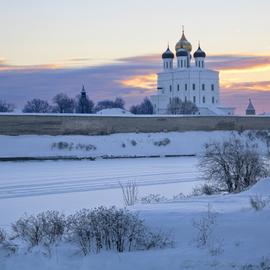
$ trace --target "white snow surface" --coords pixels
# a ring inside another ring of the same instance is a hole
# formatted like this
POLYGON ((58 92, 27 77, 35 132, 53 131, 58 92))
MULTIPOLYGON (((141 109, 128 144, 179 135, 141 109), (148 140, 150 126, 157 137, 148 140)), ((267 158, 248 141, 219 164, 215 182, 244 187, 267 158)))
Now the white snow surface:
MULTIPOLYGON (((202 270, 215 269, 241 269, 241 266, 249 264, 258 265, 262 259, 270 256, 270 236, 269 231, 270 221, 269 217, 270 211, 269 205, 263 210, 256 212, 249 205, 250 196, 261 195, 269 199, 270 178, 258 182, 256 186, 245 192, 239 194, 192 197, 169 203, 144 205, 138 204, 129 210, 139 212, 140 217, 144 219, 147 225, 154 229, 170 232, 175 241, 175 247, 160 250, 156 250, 118 253, 112 252, 102 252, 98 254, 93 254, 85 257, 78 253, 74 247, 64 244, 52 249, 51 256, 42 248, 36 248, 29 252, 6 257, 2 256, 0 262, 0 269, 7 270, 18 269, 22 270, 37 269, 67 270, 76 269, 83 270, 90 269, 101 270, 121 269, 119 270, 155 269, 159 270, 168 269, 176 270, 181 269, 198 269, 202 270), (215 244, 206 249, 198 248, 195 240, 197 232, 193 225, 194 220, 199 220, 206 212, 209 204, 216 215, 216 225, 214 229, 215 244), (214 255, 210 253, 210 249, 222 249, 221 253, 214 255)), ((53 201, 49 200, 48 208, 52 208, 53 201)), ((66 204, 67 209, 74 202, 70 201, 66 204)), ((59 209, 59 205, 54 205, 53 209, 59 209)), ((259 268, 247 268, 251 269, 261 269, 259 268)))
MULTIPOLYGON (((30 270, 34 269, 45 270, 128 270, 165 270, 196 269, 200 270, 217 269, 225 270, 230 269, 242 270, 241 266, 249 264, 258 265, 263 258, 270 258, 270 203, 261 211, 254 211, 250 205, 250 196, 260 196, 265 200, 270 202, 270 177, 260 181, 250 189, 238 194, 190 197, 153 204, 138 204, 128 208, 137 213, 151 229, 168 232, 175 241, 175 247, 157 250, 117 253, 103 251, 99 254, 93 254, 85 257, 75 248, 66 243, 52 248, 51 253, 41 247, 29 251, 19 250, 17 254, 6 257, 0 247, 0 270, 30 270), (195 239, 198 233, 192 224, 197 221, 206 213, 209 205, 216 214, 216 224, 211 245, 205 249, 198 248, 195 239), (219 254, 210 253, 216 249, 222 250, 219 254)), ((82 208, 92 208, 100 205, 124 207, 119 182, 136 181, 139 189, 139 198, 154 192, 170 198, 180 193, 190 194, 194 186, 200 185, 202 181, 197 157, 178 157, 164 158, 116 159, 97 159, 93 161, 62 161, 0 162, 0 226, 10 231, 10 224, 25 213, 34 214, 48 210, 58 210, 68 215, 82 208)), ((203 144, 212 140, 221 140, 230 136, 231 132, 174 132, 170 133, 146 134, 119 134, 103 136, 0 136, 0 157, 71 156, 87 157, 116 156, 185 155, 200 155, 203 144), (87 151, 76 149, 66 150, 52 149, 52 144, 63 141, 73 144, 95 145, 96 150, 87 151), (165 146, 157 146, 153 143, 168 138, 171 142, 165 146)), ((259 142, 260 149, 263 154, 266 148, 259 142)), ((245 268, 254 270, 259 268, 245 268)))
MULTIPOLYGON (((213 141, 221 141, 230 137, 233 133, 238 136, 236 132, 226 131, 214 131, 210 132, 196 131, 189 132, 148 133, 126 133, 101 136, 42 136, 34 135, 8 136, 0 135, 0 158, 3 157, 78 157, 82 158, 93 157, 101 157, 105 156, 112 157, 131 157, 177 155, 200 155, 204 144, 213 141), (62 143, 68 143, 67 148, 61 149, 52 145, 62 143), (168 138, 170 142, 166 145, 155 145, 168 138), (90 149, 85 148, 90 145, 90 149)), ((263 152, 265 148, 263 142, 257 141, 263 152)))

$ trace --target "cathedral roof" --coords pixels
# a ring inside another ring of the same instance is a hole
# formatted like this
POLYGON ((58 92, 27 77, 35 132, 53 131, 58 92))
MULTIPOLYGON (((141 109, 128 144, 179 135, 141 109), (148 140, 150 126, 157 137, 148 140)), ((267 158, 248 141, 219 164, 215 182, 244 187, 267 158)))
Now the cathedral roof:
POLYGON ((187 57, 188 55, 188 51, 186 49, 182 48, 181 48, 177 51, 176 56, 179 57, 184 57, 182 56, 187 57))
POLYGON ((174 55, 169 48, 169 45, 167 49, 162 55, 162 59, 173 59, 174 57, 174 55))
POLYGON ((206 53, 200 48, 200 44, 198 48, 196 51, 193 56, 194 56, 194 58, 202 57, 205 58, 206 57, 206 53))
POLYGON ((177 43, 175 47, 176 52, 182 48, 186 49, 189 52, 193 51, 192 50, 192 46, 190 42, 186 39, 184 32, 184 29, 182 32, 182 35, 180 39, 177 43))

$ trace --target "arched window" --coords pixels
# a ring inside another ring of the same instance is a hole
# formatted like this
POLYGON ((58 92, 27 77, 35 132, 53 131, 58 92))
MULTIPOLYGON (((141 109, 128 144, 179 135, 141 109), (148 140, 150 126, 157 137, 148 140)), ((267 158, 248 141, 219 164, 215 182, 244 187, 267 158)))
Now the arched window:
POLYGON ((193 96, 193 103, 196 103, 196 96, 193 96))
POLYGON ((211 90, 214 91, 214 84, 211 84, 211 90))
POLYGON ((178 83, 177 88, 177 90, 180 91, 180 87, 178 83))
POLYGON ((203 103, 205 103, 205 96, 203 96, 203 103))
POLYGON ((197 89, 196 88, 196 85, 194 83, 192 86, 193 90, 197 89))
POLYGON ((213 96, 212 98, 212 102, 214 105, 215 101, 215 98, 213 96))

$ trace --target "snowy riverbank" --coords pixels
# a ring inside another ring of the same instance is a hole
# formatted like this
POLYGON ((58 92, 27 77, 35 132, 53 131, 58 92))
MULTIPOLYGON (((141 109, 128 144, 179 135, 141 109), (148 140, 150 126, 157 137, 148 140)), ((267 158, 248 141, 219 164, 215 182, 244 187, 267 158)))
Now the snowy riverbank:
MULTIPOLYGON (((139 157, 162 156, 181 156, 200 155, 204 144, 214 140, 221 141, 231 136, 232 132, 237 135, 237 132, 225 131, 218 131, 206 132, 198 131, 196 132, 179 132, 157 133, 128 133, 98 136, 39 136, 35 135, 13 136, 0 136, 0 158, 43 158, 47 159, 76 158, 93 158, 102 157, 106 158, 125 157, 139 157)), ((260 140, 258 142, 264 152, 265 146, 260 140)))

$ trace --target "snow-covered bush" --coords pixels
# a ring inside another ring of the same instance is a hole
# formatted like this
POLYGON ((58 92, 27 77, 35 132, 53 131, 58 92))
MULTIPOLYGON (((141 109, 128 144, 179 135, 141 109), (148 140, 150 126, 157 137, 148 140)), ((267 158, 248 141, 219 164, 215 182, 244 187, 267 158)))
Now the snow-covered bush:
POLYGON ((120 183, 119 184, 122 191, 123 200, 126 207, 127 206, 131 206, 135 204, 138 200, 138 187, 135 181, 130 181, 124 184, 120 183))
POLYGON ((66 224, 65 216, 56 211, 46 211, 48 212, 41 213, 35 216, 34 215, 28 216, 27 215, 21 218, 12 225, 12 230, 14 235, 13 238, 18 238, 26 242, 29 248, 36 246, 41 244, 46 245, 54 244, 56 241, 61 240, 65 230, 66 224))
POLYGON ((257 195, 253 196, 251 196, 250 199, 250 204, 253 209, 257 211, 259 211, 266 207, 266 206, 269 202, 269 200, 265 199, 262 198, 264 197, 257 195))
POLYGON ((214 186, 207 184, 202 184, 204 185, 197 186, 193 188, 192 193, 193 196, 210 195, 212 195, 218 192, 218 191, 214 186))
POLYGON ((169 200, 165 197, 159 194, 150 194, 141 198, 141 203, 146 204, 159 203, 168 201, 169 200))
POLYGON ((203 171, 205 179, 212 182, 215 187, 221 190, 232 192, 240 192, 256 183, 259 179, 268 175, 268 172, 266 163, 259 153, 257 144, 254 143, 247 139, 242 140, 233 136, 231 138, 222 142, 213 142, 205 145, 204 151, 200 161, 200 166, 203 171))
POLYGON ((154 145, 157 146, 165 146, 169 144, 170 144, 170 139, 169 138, 165 138, 165 139, 158 141, 154 142, 154 145))
POLYGON ((161 234, 152 234, 149 230, 138 217, 137 215, 132 213, 125 209, 116 209, 115 207, 109 208, 100 207, 93 210, 84 209, 68 217, 68 232, 70 241, 78 246, 81 252, 85 255, 92 253, 99 253, 102 249, 107 250, 114 250, 118 252, 137 250, 141 250, 153 248, 160 248, 166 246, 170 241, 161 234))

